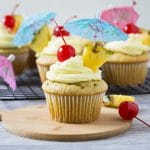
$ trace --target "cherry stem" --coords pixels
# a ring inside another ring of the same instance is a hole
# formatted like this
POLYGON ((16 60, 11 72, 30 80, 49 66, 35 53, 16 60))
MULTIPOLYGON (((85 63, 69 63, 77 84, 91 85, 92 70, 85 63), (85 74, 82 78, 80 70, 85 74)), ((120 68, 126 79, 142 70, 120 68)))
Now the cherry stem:
POLYGON ((67 45, 66 41, 65 41, 64 37, 61 32, 59 28, 59 26, 57 22, 56 23, 55 19, 52 19, 52 20, 56 25, 58 29, 62 39, 65 45, 67 45))
POLYGON ((66 20, 66 23, 65 21, 64 25, 70 21, 71 20, 77 18, 77 16, 75 15, 73 16, 72 16, 66 20))
POLYGON ((138 120, 141 122, 146 125, 146 126, 150 128, 150 124, 149 124, 137 117, 134 118, 138 120))
POLYGON ((11 13, 13 15, 17 9, 20 5, 18 2, 14 7, 11 13))

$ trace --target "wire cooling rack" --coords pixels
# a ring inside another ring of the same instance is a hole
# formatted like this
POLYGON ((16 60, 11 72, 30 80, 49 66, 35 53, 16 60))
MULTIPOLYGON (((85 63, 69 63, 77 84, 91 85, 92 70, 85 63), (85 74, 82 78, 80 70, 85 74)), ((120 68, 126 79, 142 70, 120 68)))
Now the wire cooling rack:
POLYGON ((17 77, 17 89, 13 92, 1 79, 0 84, 0 100, 37 100, 44 99, 44 95, 42 90, 41 88, 41 84, 38 73, 36 69, 32 69, 34 70, 26 70, 22 75, 17 77))
MULTIPOLYGON (((44 94, 41 88, 41 84, 40 79, 38 73, 36 69, 32 70, 26 70, 22 76, 17 77, 17 88, 14 92, 9 88, 7 84, 5 84, 1 79, 0 82, 0 100, 38 100, 45 99, 44 94)), ((125 87, 110 85, 107 94, 126 94, 131 95, 142 94, 146 94, 150 93, 150 69, 149 69, 147 78, 144 84, 139 85, 135 86, 125 86, 125 87)))

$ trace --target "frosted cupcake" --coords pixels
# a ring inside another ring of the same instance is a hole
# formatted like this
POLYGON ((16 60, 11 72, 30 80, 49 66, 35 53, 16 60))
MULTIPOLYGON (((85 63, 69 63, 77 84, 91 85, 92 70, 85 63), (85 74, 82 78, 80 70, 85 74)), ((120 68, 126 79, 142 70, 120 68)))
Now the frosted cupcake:
POLYGON ((42 87, 44 91, 46 98, 47 104, 49 108, 51 118, 56 121, 58 122, 71 123, 84 123, 94 121, 98 118, 102 105, 102 100, 103 96, 108 88, 106 82, 102 80, 101 75, 101 71, 97 69, 96 71, 84 66, 83 63, 82 56, 75 56, 63 62, 56 62, 58 63, 52 65, 46 75, 48 80, 44 82, 42 87))
POLYGON ((17 32, 21 25, 23 20, 23 16, 15 13, 16 10, 19 6, 19 4, 16 4, 13 9, 11 13, 4 16, 3 20, 4 21, 0 23, 0 55, 3 55, 7 57, 11 54, 15 55, 15 61, 14 59, 13 64, 14 70, 16 75, 20 75, 23 71, 25 68, 27 63, 28 53, 28 49, 25 45, 25 47, 16 47, 13 42, 14 39, 17 32))
MULTIPOLYGON (((46 73, 49 69, 49 67, 53 64, 57 62, 57 51, 63 44, 64 46, 64 40, 63 42, 62 37, 53 37, 51 41, 49 43, 47 47, 45 47, 40 55, 37 59, 36 62, 40 76, 42 82, 44 82, 46 79, 46 73)), ((71 45, 75 48, 76 52, 76 54, 77 54, 81 55, 83 51, 85 44, 87 44, 89 41, 76 36, 64 36, 64 38, 67 44, 71 45)))
POLYGON ((108 43, 105 46, 106 49, 111 51, 115 53, 110 57, 108 61, 103 67, 103 71, 105 80, 110 84, 117 85, 134 85, 139 84, 144 82, 147 75, 147 66, 150 56, 149 58, 149 53, 150 47, 142 43, 142 36, 139 34, 130 34, 129 37, 129 39, 125 41, 116 41, 108 43))
POLYGON ((27 47, 23 47, 19 48, 14 46, 13 44, 13 40, 15 36, 15 32, 11 32, 2 24, 0 24, 0 55, 3 55, 7 57, 11 54, 15 55, 15 61, 14 59, 13 64, 14 70, 16 75, 18 75, 22 73, 26 66, 28 55, 28 49, 27 47))

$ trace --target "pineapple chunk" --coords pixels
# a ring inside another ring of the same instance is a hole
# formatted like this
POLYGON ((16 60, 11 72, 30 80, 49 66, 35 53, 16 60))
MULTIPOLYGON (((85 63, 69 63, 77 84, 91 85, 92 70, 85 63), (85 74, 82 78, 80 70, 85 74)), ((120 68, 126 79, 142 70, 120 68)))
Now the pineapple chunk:
POLYGON ((85 45, 83 53, 83 62, 84 66, 85 66, 93 70, 93 71, 97 71, 107 60, 109 56, 109 54, 105 48, 101 45, 98 43, 94 43, 94 46, 93 43, 89 43, 85 45))
POLYGON ((142 43, 148 46, 150 46, 150 34, 148 33, 143 33, 143 38, 142 43))
POLYGON ((135 100, 136 99, 132 96, 124 95, 109 95, 109 98, 110 102, 104 102, 104 106, 109 107, 113 107, 118 108, 121 103, 125 101, 127 101, 134 102, 135 100))
POLYGON ((148 46, 150 46, 150 30, 148 30, 140 28, 140 30, 142 34, 143 38, 142 39, 142 43, 148 46))
POLYGON ((122 95, 110 95, 110 98, 112 102, 113 107, 117 107, 118 108, 121 103, 125 101, 129 101, 134 102, 135 100, 136 99, 132 96, 122 95))
POLYGON ((40 52, 44 49, 43 48, 47 46, 49 41, 51 40, 51 34, 48 26, 45 25, 35 36, 34 40, 32 42, 29 46, 30 48, 36 52, 40 52))
POLYGON ((16 33, 17 32, 19 28, 22 23, 23 19, 23 16, 19 15, 14 15, 15 21, 15 25, 13 29, 12 30, 13 33, 16 33))
POLYGON ((112 103, 108 95, 105 95, 103 98, 103 100, 104 106, 109 107, 113 106, 112 105, 112 103))

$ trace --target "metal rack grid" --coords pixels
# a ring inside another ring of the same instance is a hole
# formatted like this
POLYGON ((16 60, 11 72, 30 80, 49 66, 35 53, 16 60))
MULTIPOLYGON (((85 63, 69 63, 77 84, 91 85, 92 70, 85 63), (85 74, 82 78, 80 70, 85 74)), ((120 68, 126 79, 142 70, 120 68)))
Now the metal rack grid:
POLYGON ((32 70, 26 70, 22 75, 17 77, 17 89, 14 91, 12 91, 2 80, 0 83, 0 100, 35 100, 44 99, 44 95, 42 90, 41 87, 41 83, 39 78, 38 73, 36 69, 32 70))
MULTIPOLYGON (((1 79, 0 84, 0 100, 38 100, 45 99, 44 94, 41 88, 41 84, 40 79, 38 73, 36 69, 32 70, 28 70, 24 72, 24 74, 18 77, 17 78, 17 88, 14 92, 9 88, 7 84, 5 84, 1 79)), ((126 94, 131 95, 142 94, 146 94, 150 93, 150 70, 149 68, 148 75, 148 76, 144 84, 139 85, 135 86, 128 86, 122 87, 120 86, 110 85, 108 90, 107 94, 126 94)))

